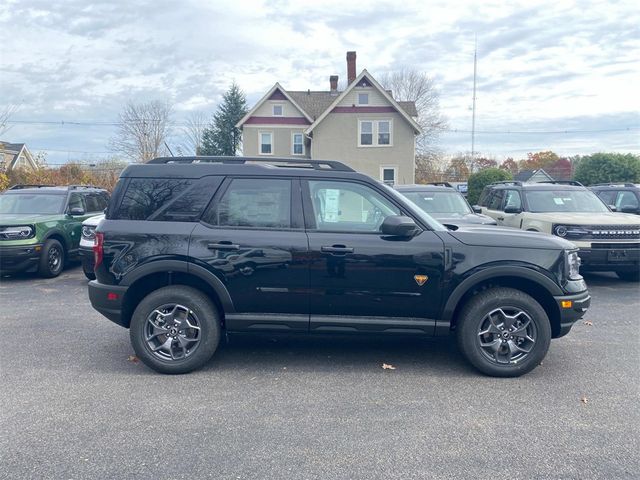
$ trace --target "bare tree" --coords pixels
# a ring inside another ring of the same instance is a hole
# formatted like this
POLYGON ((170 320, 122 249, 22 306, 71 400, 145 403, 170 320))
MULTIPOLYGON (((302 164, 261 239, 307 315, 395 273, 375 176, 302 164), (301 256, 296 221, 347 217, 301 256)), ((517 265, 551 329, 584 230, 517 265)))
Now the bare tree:
POLYGON ((411 68, 404 68, 398 71, 388 72, 379 77, 381 85, 386 89, 391 91, 394 98, 399 101, 414 101, 418 115, 418 121, 424 132, 417 138, 417 152, 423 154, 431 154, 438 153, 437 142, 440 134, 447 126, 446 119, 440 114, 439 95, 433 79, 424 73, 411 68))
POLYGON ((119 116, 119 124, 117 133, 110 141, 110 148, 132 162, 145 162, 159 156, 166 154, 166 142, 171 133, 171 122, 172 108, 170 104, 157 101, 153 101, 146 103, 127 103, 119 116))
POLYGON ((197 111, 198 112, 192 112, 187 118, 185 126, 183 128, 183 132, 186 138, 184 144, 184 148, 179 148, 180 151, 184 150, 195 155, 201 155, 203 135, 208 123, 207 116, 205 113, 197 111))
POLYGON ((11 117, 16 111, 18 107, 15 105, 7 105, 0 108, 0 136, 7 132, 10 128, 9 121, 11 117))

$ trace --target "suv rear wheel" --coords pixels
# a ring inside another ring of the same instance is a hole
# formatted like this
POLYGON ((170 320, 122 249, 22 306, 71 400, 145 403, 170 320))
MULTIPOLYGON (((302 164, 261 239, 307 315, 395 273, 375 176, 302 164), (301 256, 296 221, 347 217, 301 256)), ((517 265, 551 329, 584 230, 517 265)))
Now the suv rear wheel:
POLYGON ((460 313, 457 330, 458 345, 463 354, 474 367, 488 375, 502 377, 514 377, 522 375, 532 370, 542 361, 548 349, 551 337, 551 328, 547 314, 537 301, 522 291, 500 287, 483 291, 470 299, 460 313))
POLYGON ((198 290, 185 286, 176 285, 161 288, 147 295, 137 306, 132 317, 130 328, 130 339, 137 356, 149 367, 161 373, 174 374, 186 373, 201 367, 208 362, 217 349, 220 337, 220 320, 216 309, 208 297, 198 290))

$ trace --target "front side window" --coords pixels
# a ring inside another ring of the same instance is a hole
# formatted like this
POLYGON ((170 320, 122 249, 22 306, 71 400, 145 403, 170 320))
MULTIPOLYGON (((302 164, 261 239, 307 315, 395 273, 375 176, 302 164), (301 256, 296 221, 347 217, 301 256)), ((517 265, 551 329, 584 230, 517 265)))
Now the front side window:
POLYGON ((639 206, 638 198, 636 196, 633 191, 619 191, 617 199, 615 205, 619 212, 624 207, 637 209, 639 206))
POLYGON ((283 116, 283 105, 279 104, 274 104, 273 107, 273 116, 283 116))
POLYGON ((292 153, 295 155, 302 155, 304 154, 304 150, 303 135, 302 133, 294 133, 292 136, 292 153))
POLYGON ((387 216, 400 214, 400 210, 379 193, 367 186, 355 183, 326 181, 309 181, 309 187, 316 229, 320 231, 361 232, 379 232, 381 224, 387 216))
POLYGON ((69 212, 73 209, 75 209, 79 208, 83 210, 85 210, 85 206, 83 200, 82 195, 78 193, 72 193, 70 197, 67 209, 67 212, 69 212))
POLYGON ((107 204, 103 195, 98 193, 91 193, 85 195, 85 203, 87 212, 101 212, 106 208, 107 204))
POLYGON ((522 207, 521 198, 520 193, 516 190, 508 190, 506 193, 506 197, 504 206, 505 210, 508 206, 509 207, 521 209, 522 207))
POLYGON ((452 215, 466 215, 472 213, 467 203, 462 196, 458 193, 452 191, 432 192, 418 191, 410 192, 402 191, 401 193, 427 213, 436 215, 441 214, 452 215))
POLYGON ((502 201, 504 197, 504 190, 496 190, 493 194, 488 203, 487 208, 491 210, 499 210, 502 204, 502 201))
POLYGON ((205 217, 206 222, 216 226, 284 229, 291 228, 291 182, 287 179, 245 179, 233 179, 224 194, 217 203, 205 217))
POLYGON ((271 155, 273 152, 273 134, 270 132, 262 132, 259 134, 260 140, 260 154, 267 155, 271 155))

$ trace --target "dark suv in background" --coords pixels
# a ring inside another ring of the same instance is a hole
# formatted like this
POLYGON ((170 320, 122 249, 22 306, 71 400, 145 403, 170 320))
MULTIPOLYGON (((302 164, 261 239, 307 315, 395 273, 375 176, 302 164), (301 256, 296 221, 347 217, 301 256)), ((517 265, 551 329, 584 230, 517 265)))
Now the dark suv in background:
POLYGON ((118 182, 104 220, 97 226, 94 243, 96 280, 89 282, 90 303, 109 319, 130 330, 130 339, 137 355, 148 366, 163 373, 183 373, 198 368, 212 358, 222 334, 239 332, 336 333, 438 336, 454 332, 463 355, 480 371, 494 376, 518 376, 535 368, 546 354, 551 338, 563 337, 588 308, 591 299, 579 271, 576 247, 562 239, 514 230, 495 235, 493 227, 448 230, 391 188, 338 162, 304 160, 225 157, 158 158, 146 164, 127 166, 118 182))
POLYGON ((601 200, 609 206, 614 208, 616 212, 638 214, 640 214, 640 185, 629 183, 618 184, 614 183, 606 183, 593 185, 589 187, 601 200))

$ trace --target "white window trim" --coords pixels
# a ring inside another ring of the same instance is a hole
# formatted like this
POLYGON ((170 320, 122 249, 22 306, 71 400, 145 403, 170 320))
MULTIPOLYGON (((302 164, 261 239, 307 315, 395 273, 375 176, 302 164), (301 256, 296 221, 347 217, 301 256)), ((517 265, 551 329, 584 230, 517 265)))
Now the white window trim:
POLYGON ((274 153, 275 147, 274 140, 274 136, 272 131, 259 131, 258 134, 258 154, 261 155, 268 156, 272 156, 274 153), (267 134, 270 135, 271 143, 271 153, 262 153, 262 151, 261 147, 262 143, 261 139, 263 134, 267 134))
POLYGON ((277 117, 283 117, 284 115, 284 104, 280 103, 275 103, 277 104, 272 104, 272 116, 277 117), (275 112, 275 107, 276 107, 279 106, 281 107, 281 112, 283 112, 279 115, 278 116, 275 112))
POLYGON ((301 132, 292 132, 291 137, 291 154, 297 156, 304 156, 305 154, 305 147, 304 134, 301 132), (295 145, 294 141, 295 137, 295 135, 300 135, 302 138, 302 153, 295 153, 294 149, 295 145))
POLYGON ((358 119, 358 133, 357 146, 360 148, 384 148, 393 147, 393 119, 388 118, 370 119, 362 118, 364 119, 358 119), (361 128, 362 122, 372 122, 372 134, 373 136, 371 145, 363 145, 361 142, 361 128), (378 126, 379 122, 389 122, 389 132, 390 140, 389 144, 378 144, 378 136, 379 130, 378 126))
POLYGON ((393 170, 394 172, 394 176, 393 185, 397 185, 398 181, 398 165, 381 165, 380 168, 379 175, 380 181, 384 183, 385 182, 384 177, 384 170, 393 170))
POLYGON ((369 92, 356 92, 356 93, 358 104, 359 105, 367 106, 370 105, 370 99, 369 92), (360 95, 366 95, 367 97, 367 102, 365 103, 360 103, 360 95))

